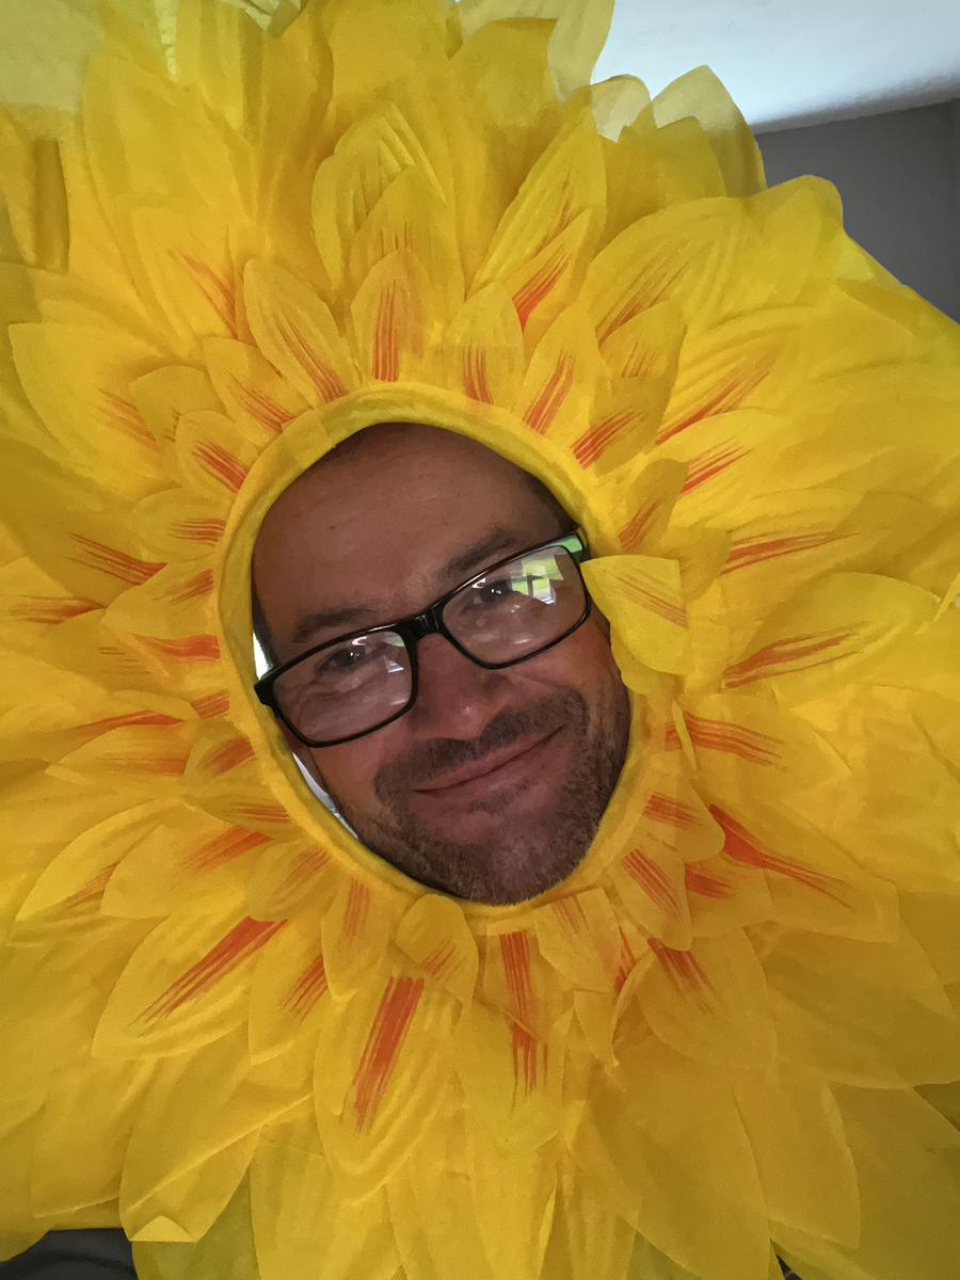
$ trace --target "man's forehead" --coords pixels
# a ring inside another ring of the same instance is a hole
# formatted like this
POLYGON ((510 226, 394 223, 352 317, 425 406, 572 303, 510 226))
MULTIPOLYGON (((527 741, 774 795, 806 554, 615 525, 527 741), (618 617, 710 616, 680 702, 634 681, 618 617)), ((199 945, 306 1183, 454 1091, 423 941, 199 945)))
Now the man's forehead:
POLYGON ((305 536, 330 542, 339 559, 350 549, 361 551, 369 538, 389 537, 397 554, 417 544, 431 548, 467 540, 494 520, 515 522, 524 527, 543 504, 545 491, 537 495, 533 477, 489 448, 455 432, 416 424, 378 424, 347 440, 296 479, 276 500, 264 520, 258 543, 283 542, 305 536))
POLYGON ((286 637, 318 630, 318 613, 329 612, 332 626, 365 625, 384 612, 417 608, 497 559, 560 531, 563 514, 528 473, 476 442, 437 428, 381 432, 378 438, 358 442, 339 457, 328 457, 305 473, 281 495, 263 523, 255 554, 255 574, 262 603, 286 637))

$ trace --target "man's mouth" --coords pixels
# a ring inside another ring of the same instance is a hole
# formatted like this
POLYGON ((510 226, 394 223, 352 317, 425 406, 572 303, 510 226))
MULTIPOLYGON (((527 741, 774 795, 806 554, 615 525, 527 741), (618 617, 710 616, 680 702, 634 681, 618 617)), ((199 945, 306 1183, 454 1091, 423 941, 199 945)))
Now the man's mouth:
POLYGON ((495 786, 507 785, 520 778, 537 761, 541 749, 562 730, 558 729, 534 740, 512 745, 460 770, 447 774, 423 787, 414 789, 419 793, 454 798, 461 794, 465 796, 469 790, 486 790, 495 786))

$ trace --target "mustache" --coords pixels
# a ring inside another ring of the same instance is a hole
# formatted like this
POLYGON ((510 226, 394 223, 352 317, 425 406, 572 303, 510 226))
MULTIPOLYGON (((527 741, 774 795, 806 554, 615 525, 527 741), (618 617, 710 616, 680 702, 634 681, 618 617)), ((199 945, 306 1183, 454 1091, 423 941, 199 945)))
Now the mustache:
POLYGON ((519 708, 506 708, 491 721, 477 740, 440 739, 427 743, 384 765, 374 778, 374 790, 381 802, 386 804, 400 795, 428 784, 438 776, 456 769, 482 761, 489 755, 534 736, 545 736, 564 726, 573 728, 575 735, 585 733, 590 717, 585 699, 574 690, 565 690, 556 696, 519 708))

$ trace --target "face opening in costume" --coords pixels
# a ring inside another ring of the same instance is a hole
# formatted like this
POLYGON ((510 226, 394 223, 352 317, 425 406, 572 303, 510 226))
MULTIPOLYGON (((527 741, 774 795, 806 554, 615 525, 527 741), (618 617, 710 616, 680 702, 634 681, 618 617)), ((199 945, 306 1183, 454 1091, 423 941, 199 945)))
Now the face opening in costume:
POLYGON ((294 481, 267 512, 252 556, 256 626, 273 668, 313 655, 274 682, 274 706, 290 747, 309 777, 328 795, 337 813, 367 847, 419 882, 459 897, 497 905, 525 901, 564 880, 583 860, 620 776, 629 743, 630 703, 611 651, 608 624, 587 596, 574 559, 559 543, 576 525, 541 482, 483 446, 454 432, 412 424, 381 424, 354 437, 294 481), (548 604, 514 593, 504 605, 504 562, 522 552, 557 547, 540 555, 559 584, 548 604), (417 615, 442 598, 441 630, 406 640, 395 631, 356 634, 417 615), (490 630, 490 601, 511 617, 490 630), (359 674, 376 667, 375 698, 359 674), (347 645, 314 654, 318 646, 346 637, 347 645), (517 661, 516 644, 530 652, 517 661))

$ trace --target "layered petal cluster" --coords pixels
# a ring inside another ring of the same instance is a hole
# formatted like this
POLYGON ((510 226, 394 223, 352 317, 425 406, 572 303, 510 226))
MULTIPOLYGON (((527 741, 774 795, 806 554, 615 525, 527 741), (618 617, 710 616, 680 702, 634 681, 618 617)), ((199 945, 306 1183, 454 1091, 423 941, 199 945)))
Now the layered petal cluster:
POLYGON ((0 1240, 10 1254, 51 1228, 123 1224, 147 1279, 350 1280, 772 1280, 784 1259, 807 1280, 950 1280, 960 1256, 960 618, 960 339, 955 326, 890 278, 845 236, 836 192, 813 178, 767 190, 755 142, 711 74, 697 71, 651 101, 639 80, 588 83, 610 16, 605 0, 310 0, 304 5, 53 1, 0 16, 4 45, 22 51, 0 120, 0 411, 3 423, 0 555, 0 768, 6 836, 0 855, 0 1240), (349 434, 390 419, 417 421, 468 434, 542 478, 588 532, 588 586, 606 617, 634 714, 630 758, 590 853, 572 878, 531 902, 503 909, 464 904, 416 885, 380 861, 311 798, 252 695, 249 558, 262 514, 295 476, 349 434))

